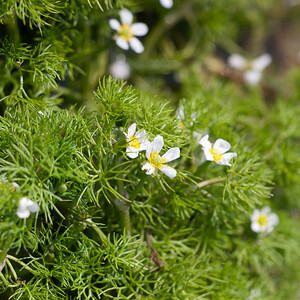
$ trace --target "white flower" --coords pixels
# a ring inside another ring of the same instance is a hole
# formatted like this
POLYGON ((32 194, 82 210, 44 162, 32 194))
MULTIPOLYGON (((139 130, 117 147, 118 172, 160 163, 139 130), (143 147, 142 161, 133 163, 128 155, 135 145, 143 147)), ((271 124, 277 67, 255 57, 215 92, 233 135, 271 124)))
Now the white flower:
MULTIPOLYGON (((184 108, 183 106, 179 106, 176 110, 177 118, 179 122, 178 124, 180 128, 185 128, 185 127, 184 123, 186 122, 185 111, 184 113, 184 108)), ((191 127, 192 126, 196 120, 196 113, 194 110, 190 116, 191 120, 193 120, 189 123, 191 127)))
POLYGON ((24 197, 19 200, 19 204, 17 212, 18 217, 22 219, 28 218, 31 212, 33 213, 39 211, 39 206, 30 199, 25 197, 24 197))
POLYGON ((142 132, 136 131, 136 123, 133 123, 128 129, 128 133, 123 132, 126 137, 127 145, 126 154, 131 158, 136 158, 138 155, 140 151, 146 150, 146 148, 147 138, 145 130, 141 131, 142 132))
POLYGON ((127 80, 130 76, 130 67, 126 62, 126 58, 123 54, 119 54, 116 58, 116 61, 110 65, 109 70, 110 74, 115 78, 127 80))
POLYGON ((199 142, 199 144, 203 146, 202 149, 204 152, 206 159, 210 161, 214 161, 218 164, 232 166, 229 162, 232 158, 237 156, 237 153, 231 153, 233 152, 225 153, 225 152, 229 151, 231 147, 230 143, 222 139, 217 139, 212 147, 212 144, 208 140, 209 135, 208 134, 201 138, 199 142))
POLYGON ((274 228, 279 222, 279 218, 278 217, 275 213, 271 213, 271 211, 270 207, 266 206, 264 206, 261 210, 255 209, 251 217, 251 229, 255 232, 263 232, 267 233, 271 232, 274 228))
POLYGON ((146 170, 146 175, 156 174, 158 169, 170 178, 174 178, 177 174, 176 170, 164 164, 171 161, 172 161, 180 157, 180 148, 176 147, 170 149, 162 156, 158 155, 164 144, 163 137, 159 135, 154 138, 153 142, 147 142, 146 155, 148 161, 143 165, 142 170, 146 170))
POLYGON ((12 191, 14 191, 20 188, 19 184, 18 184, 15 182, 10 183, 7 179, 5 175, 2 175, 1 178, 4 182, 5 183, 11 186, 12 187, 12 191))
POLYGON ((160 0, 160 4, 164 7, 168 9, 172 7, 173 5, 173 0, 160 0))
POLYGON ((270 54, 266 53, 249 62, 245 58, 238 54, 233 54, 229 56, 228 61, 228 65, 233 68, 244 72, 244 79, 247 83, 251 85, 257 85, 261 78, 262 72, 266 67, 270 65, 272 58, 270 54))
POLYGON ((110 27, 118 32, 115 35, 116 44, 121 48, 125 50, 129 50, 129 46, 137 53, 141 53, 145 50, 142 44, 135 36, 143 36, 147 34, 148 30, 148 26, 145 24, 140 22, 132 24, 133 16, 131 12, 126 9, 122 9, 120 12, 121 25, 118 20, 114 19, 109 20, 110 27))

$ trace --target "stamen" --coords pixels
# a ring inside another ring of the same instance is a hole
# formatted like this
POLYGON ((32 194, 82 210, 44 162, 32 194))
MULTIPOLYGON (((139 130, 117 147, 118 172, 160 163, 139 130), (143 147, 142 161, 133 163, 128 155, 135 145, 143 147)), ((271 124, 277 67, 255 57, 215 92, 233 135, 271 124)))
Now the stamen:
POLYGON ((128 41, 132 39, 134 35, 133 32, 132 28, 131 28, 130 24, 123 24, 120 29, 118 33, 118 35, 128 42, 128 41))
POLYGON ((166 159, 161 157, 157 152, 152 152, 150 155, 149 159, 149 163, 153 166, 159 168, 160 168, 164 165, 161 164, 165 163, 166 159))
POLYGON ((212 154, 215 161, 221 161, 222 157, 221 153, 216 149, 212 148, 213 149, 210 149, 211 154, 212 154))
POLYGON ((260 215, 257 221, 261 226, 263 226, 267 225, 268 221, 268 219, 266 215, 260 215))
POLYGON ((140 148, 140 144, 139 139, 134 136, 131 136, 130 139, 130 146, 135 148, 138 149, 140 148))

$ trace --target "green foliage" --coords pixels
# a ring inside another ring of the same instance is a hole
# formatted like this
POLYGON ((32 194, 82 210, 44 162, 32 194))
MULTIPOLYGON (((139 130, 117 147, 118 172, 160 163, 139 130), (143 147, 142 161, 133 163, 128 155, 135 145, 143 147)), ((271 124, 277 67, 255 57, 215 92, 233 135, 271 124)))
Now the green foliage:
POLYGON ((174 1, 173 9, 167 10, 159 5, 159 1, 84 0, 54 1, 11 1, 0 1, 1 34, 0 51, 0 283, 1 299, 183 299, 297 299, 299 292, 300 273, 295 263, 299 258, 300 160, 299 145, 299 71, 295 70, 285 79, 289 88, 277 88, 272 99, 268 99, 264 80, 259 87, 244 86, 220 59, 212 59, 215 53, 242 52, 240 38, 255 40, 257 31, 262 36, 275 1, 233 1, 228 7, 228 1, 174 1), (123 50, 116 47, 108 20, 115 18, 123 6, 135 13, 134 22, 147 22, 149 34, 141 39, 145 48, 144 54, 126 53, 131 69, 131 76, 128 82, 108 76, 110 65, 123 50), (133 159, 128 157, 126 134, 134 122, 138 131, 145 130, 149 142, 159 135, 165 140, 160 155, 175 147, 180 147, 180 158, 166 163, 178 172, 172 179, 159 170, 157 174, 149 175, 142 168, 149 159, 143 150, 133 159), (221 138, 231 143, 231 151, 237 153, 228 166, 207 161, 199 141, 207 133, 212 143, 221 138), (279 216, 280 223, 269 234, 251 231, 251 216, 254 210, 267 205, 279 216), (19 204, 22 197, 28 197, 41 209, 23 220, 18 216, 19 204))

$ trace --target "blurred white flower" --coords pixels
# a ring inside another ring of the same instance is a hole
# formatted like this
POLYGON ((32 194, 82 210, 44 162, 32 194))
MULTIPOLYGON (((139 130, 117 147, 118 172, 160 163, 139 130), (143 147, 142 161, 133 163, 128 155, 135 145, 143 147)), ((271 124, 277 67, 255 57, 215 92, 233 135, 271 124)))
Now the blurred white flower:
POLYGON ((148 26, 145 24, 140 22, 132 24, 133 16, 131 12, 126 9, 122 9, 120 12, 121 25, 118 20, 114 19, 110 19, 109 22, 111 28, 117 31, 116 35, 114 37, 118 46, 124 50, 128 50, 129 46, 137 53, 141 53, 145 50, 142 44, 135 36, 145 36, 148 32, 148 26))
POLYGON ((248 298, 246 299, 249 300, 261 299, 261 289, 252 289, 250 292, 250 294, 248 298))
POLYGON ((172 161, 180 157, 180 148, 176 147, 170 149, 162 156, 158 155, 164 144, 163 137, 159 135, 154 138, 153 142, 147 142, 146 155, 148 161, 143 165, 142 170, 146 170, 146 175, 156 174, 158 169, 170 178, 174 178, 177 174, 176 170, 164 164, 171 161, 172 161))
POLYGON ((201 138, 199 142, 199 144, 203 146, 202 149, 204 152, 206 159, 210 161, 214 161, 218 164, 232 166, 229 162, 232 158, 237 156, 237 153, 231 153, 233 152, 225 153, 225 152, 229 151, 231 147, 230 143, 222 139, 217 139, 213 146, 208 140, 209 135, 208 134, 201 138))
POLYGON ((251 227, 252 231, 257 232, 262 232, 267 233, 271 232, 274 228, 279 222, 279 218, 278 217, 275 213, 271 213, 271 211, 270 207, 266 206, 264 206, 261 210, 255 209, 251 217, 251 227))
POLYGON ((29 217, 31 212, 33 213, 39 211, 39 206, 30 199, 25 197, 24 197, 19 200, 19 204, 17 212, 18 217, 22 219, 28 218, 29 217))
POLYGON ((113 77, 115 78, 127 80, 130 76, 130 71, 131 73, 130 67, 126 62, 126 58, 123 54, 119 54, 116 58, 116 61, 112 63, 109 67, 109 71, 112 76, 113 77))
MULTIPOLYGON (((186 119, 183 106, 179 106, 176 110, 177 118, 179 122, 178 123, 179 127, 184 128, 185 128, 186 119)), ((196 113, 195 111, 191 114, 190 118, 193 120, 189 122, 191 127, 196 120, 196 113)))
POLYGON ((228 60, 228 64, 230 67, 244 72, 244 81, 251 85, 257 85, 260 80, 262 75, 262 71, 268 66, 269 66, 272 60, 272 58, 270 54, 266 53, 251 61, 247 61, 244 57, 238 54, 233 54, 229 56, 228 60))
POLYGON ((12 189, 11 187, 12 191, 14 191, 20 188, 19 184, 18 184, 15 182, 10 183, 7 179, 5 175, 2 175, 1 177, 4 182, 5 183, 12 187, 12 189))
POLYGON ((140 151, 146 150, 147 137, 146 134, 145 130, 141 131, 142 132, 136 131, 136 123, 133 123, 128 129, 127 133, 123 132, 126 137, 127 145, 126 153, 128 157, 132 158, 136 158, 138 155, 140 151))
POLYGON ((168 9, 172 7, 173 5, 173 0, 160 0, 160 4, 164 7, 168 9))

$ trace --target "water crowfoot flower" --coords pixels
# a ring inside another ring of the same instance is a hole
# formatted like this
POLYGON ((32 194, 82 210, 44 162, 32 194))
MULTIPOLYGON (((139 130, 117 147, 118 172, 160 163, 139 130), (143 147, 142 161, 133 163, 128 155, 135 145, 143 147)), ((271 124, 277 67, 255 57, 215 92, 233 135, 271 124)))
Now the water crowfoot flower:
POLYGON ((255 209, 251 217, 251 227, 252 231, 257 232, 262 232, 267 233, 271 232, 274 228, 279 222, 279 218, 278 217, 275 213, 271 213, 271 211, 270 207, 266 206, 264 206, 261 210, 255 209))
POLYGON ((25 197, 24 197, 19 200, 19 204, 17 212, 18 217, 22 219, 28 218, 31 212, 33 213, 39 211, 39 206, 30 199, 25 197))
POLYGON ((145 36, 148 32, 148 26, 145 24, 140 22, 132 24, 133 16, 131 12, 126 9, 122 9, 120 12, 121 25, 118 20, 114 19, 109 19, 109 24, 111 28, 117 31, 116 35, 114 37, 118 46, 124 50, 128 50, 129 46, 137 53, 141 53, 145 50, 142 44, 135 36, 145 36))
POLYGON ((214 161, 218 164, 232 166, 229 162, 232 158, 237 156, 237 153, 231 153, 233 152, 225 153, 225 152, 229 151, 231 147, 230 143, 222 139, 217 139, 213 146, 212 145, 208 140, 209 135, 208 134, 201 138, 199 142, 199 144, 203 146, 202 149, 204 152, 206 159, 210 161, 214 161))
POLYGON ((153 142, 147 142, 146 155, 148 161, 143 165, 142 170, 146 170, 146 175, 156 174, 158 169, 170 178, 174 178, 177 174, 176 170, 164 164, 171 161, 172 161, 180 157, 180 148, 176 147, 170 149, 162 156, 158 155, 164 144, 163 137, 159 135, 154 138, 153 142))
POLYGON ((165 8, 168 9, 172 8, 173 4, 173 0, 160 0, 160 4, 165 8))
POLYGON ((128 129, 128 133, 123 132, 126 137, 127 145, 126 153, 128 157, 132 158, 136 158, 138 155, 140 151, 146 150, 147 137, 146 134, 145 130, 141 131, 142 132, 136 131, 136 123, 133 123, 128 129))
POLYGON ((255 85, 260 81, 263 69, 264 70, 271 63, 272 59, 271 55, 267 53, 264 54, 255 59, 250 62, 245 59, 245 58, 238 54, 233 54, 229 56, 228 61, 228 65, 232 68, 236 69, 240 71, 244 71, 244 79, 247 83, 251 85, 255 85))
POLYGON ((125 55, 121 54, 120 54, 116 56, 116 61, 112 63, 109 67, 109 71, 111 75, 115 78, 127 80, 130 76, 130 71, 131 73, 130 66, 126 63, 126 59, 125 55))

